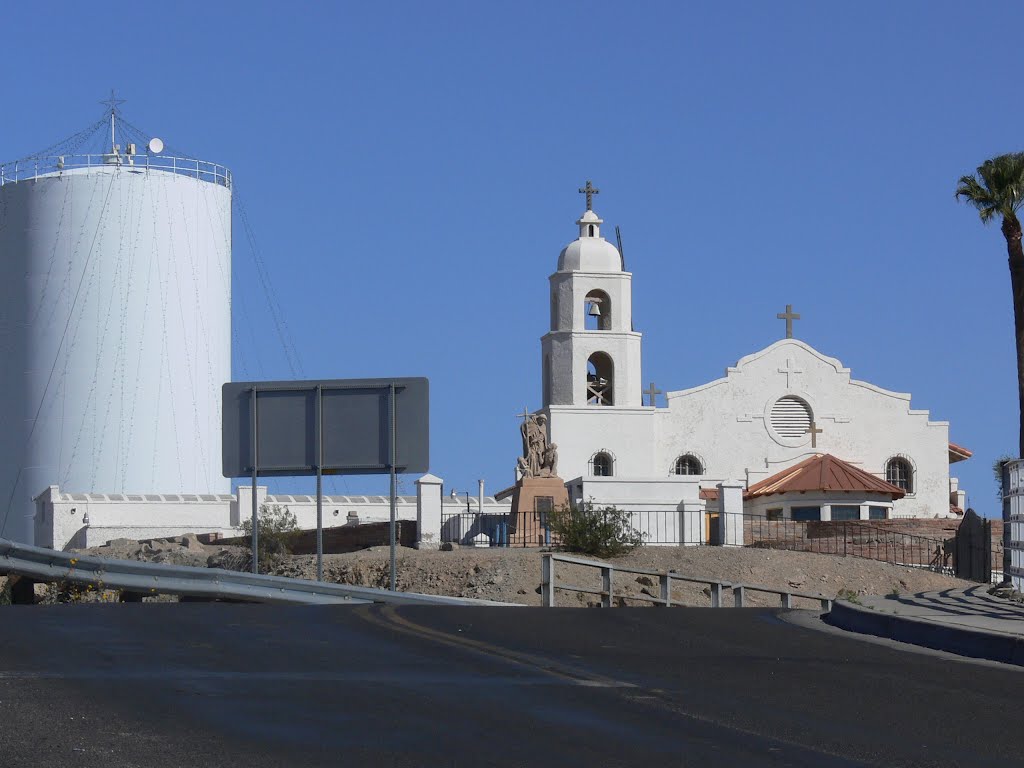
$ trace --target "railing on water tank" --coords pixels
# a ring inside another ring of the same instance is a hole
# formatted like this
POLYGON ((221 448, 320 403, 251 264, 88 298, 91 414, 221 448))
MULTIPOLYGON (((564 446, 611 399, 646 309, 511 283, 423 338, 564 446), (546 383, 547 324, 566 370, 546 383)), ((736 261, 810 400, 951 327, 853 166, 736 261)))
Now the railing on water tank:
POLYGON ((230 170, 221 165, 196 159, 162 155, 108 153, 49 156, 15 161, 0 165, 0 185, 37 179, 41 176, 57 174, 72 170, 111 167, 118 167, 130 170, 159 170, 214 183, 230 188, 233 184, 230 170))

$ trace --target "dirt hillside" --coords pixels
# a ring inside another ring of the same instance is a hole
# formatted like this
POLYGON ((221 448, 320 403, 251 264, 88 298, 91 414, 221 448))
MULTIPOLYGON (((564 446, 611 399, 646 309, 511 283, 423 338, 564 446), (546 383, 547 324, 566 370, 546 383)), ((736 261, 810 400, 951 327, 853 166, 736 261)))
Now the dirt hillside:
MULTIPOLYGON (((842 589, 867 596, 917 592, 969 585, 952 577, 869 560, 775 550, 713 547, 642 547, 625 556, 609 561, 617 566, 659 571, 674 570, 683 575, 836 596, 842 589)), ((445 552, 399 548, 397 563, 399 590, 540 605, 541 552, 533 549, 466 548, 445 552)), ((169 540, 147 543, 119 540, 105 546, 81 552, 105 557, 246 570, 251 566, 245 548, 203 545, 193 535, 169 540)), ((326 555, 324 559, 325 581, 375 587, 387 587, 389 548, 376 547, 348 554, 326 555)), ((315 579, 315 555, 280 557, 270 571, 277 575, 315 579)), ((658 594, 657 580, 644 576, 618 574, 614 590, 629 595, 658 594)), ((561 582, 598 589, 601 580, 596 569, 559 565, 558 578, 561 582)), ((676 584, 672 598, 689 605, 709 605, 710 598, 700 585, 676 584)), ((596 603, 593 596, 559 591, 558 604, 583 606, 596 603)), ((774 596, 753 596, 753 604, 774 605, 778 600, 774 596)), ((640 600, 627 600, 627 604, 644 605, 640 600)))

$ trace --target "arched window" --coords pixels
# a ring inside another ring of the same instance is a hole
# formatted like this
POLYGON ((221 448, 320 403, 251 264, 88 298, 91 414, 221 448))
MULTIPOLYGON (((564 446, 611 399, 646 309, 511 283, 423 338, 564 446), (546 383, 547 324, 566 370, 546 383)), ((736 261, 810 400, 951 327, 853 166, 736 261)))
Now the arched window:
POLYGON ((557 293, 553 291, 551 295, 550 312, 550 330, 554 331, 558 329, 558 298, 557 293))
POLYGON ((900 457, 892 457, 885 465, 886 481, 909 494, 914 492, 914 473, 912 465, 907 459, 900 457))
POLYGON ((586 294, 584 305, 584 330, 611 330, 611 318, 612 306, 608 294, 601 290, 593 290, 586 294))
POLYGON ((586 377, 586 387, 587 403, 591 405, 609 406, 613 404, 614 380, 614 367, 610 356, 602 352, 596 352, 588 358, 586 377))
POLYGON ((594 226, 595 225, 591 224, 588 227, 588 236, 593 238, 594 234, 594 226))
POLYGON ((614 473, 614 461, 611 455, 603 450, 594 454, 590 460, 590 467, 591 475, 597 477, 611 477, 614 473))
POLYGON ((703 468, 699 459, 691 454, 685 454, 676 459, 673 472, 677 475, 699 475, 703 474, 703 468))

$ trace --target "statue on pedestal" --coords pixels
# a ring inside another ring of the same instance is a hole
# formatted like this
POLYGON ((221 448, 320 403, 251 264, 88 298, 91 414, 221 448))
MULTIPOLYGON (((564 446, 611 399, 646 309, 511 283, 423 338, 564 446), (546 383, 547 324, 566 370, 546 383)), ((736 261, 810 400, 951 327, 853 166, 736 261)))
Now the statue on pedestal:
POLYGON ((542 414, 533 414, 523 413, 524 420, 521 429, 523 448, 523 455, 516 463, 521 477, 552 477, 557 475, 557 445, 548 442, 546 426, 546 416, 542 414))
POLYGON ((547 434, 547 417, 543 414, 531 414, 524 410, 521 430, 523 453, 517 460, 518 479, 515 487, 509 525, 510 543, 514 545, 547 546, 554 543, 548 525, 548 514, 568 506, 568 494, 563 482, 557 475, 558 452, 556 444, 549 442, 547 434))

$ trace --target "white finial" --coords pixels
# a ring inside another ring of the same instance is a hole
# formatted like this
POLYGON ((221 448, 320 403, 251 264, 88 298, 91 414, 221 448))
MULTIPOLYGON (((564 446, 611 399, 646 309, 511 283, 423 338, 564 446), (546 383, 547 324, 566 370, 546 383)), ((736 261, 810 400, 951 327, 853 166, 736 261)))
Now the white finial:
POLYGON ((580 238, 600 238, 600 226, 604 221, 592 210, 587 210, 576 222, 580 228, 580 238))

